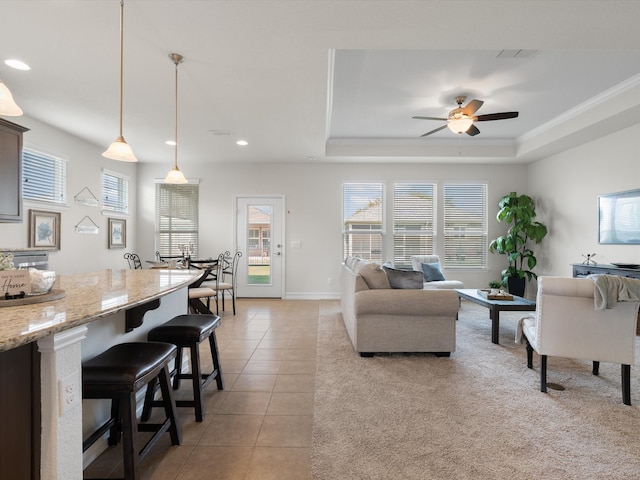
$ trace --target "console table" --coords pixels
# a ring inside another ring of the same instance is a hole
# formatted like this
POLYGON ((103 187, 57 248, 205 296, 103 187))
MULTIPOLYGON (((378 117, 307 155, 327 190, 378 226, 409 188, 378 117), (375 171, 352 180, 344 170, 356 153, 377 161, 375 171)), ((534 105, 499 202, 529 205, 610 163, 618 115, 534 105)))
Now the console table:
POLYGON ((591 265, 583 264, 572 264, 573 273, 573 277, 585 277, 592 274, 602 274, 623 276, 627 277, 640 279, 640 268, 624 268, 606 264, 591 265))
MULTIPOLYGON (((578 264, 572 264, 573 273, 573 277, 585 277, 592 274, 602 274, 623 276, 633 278, 640 279, 640 268, 625 268, 607 264, 596 265, 578 264)), ((638 314, 638 322, 636 331, 636 335, 640 335, 640 311, 638 314)))

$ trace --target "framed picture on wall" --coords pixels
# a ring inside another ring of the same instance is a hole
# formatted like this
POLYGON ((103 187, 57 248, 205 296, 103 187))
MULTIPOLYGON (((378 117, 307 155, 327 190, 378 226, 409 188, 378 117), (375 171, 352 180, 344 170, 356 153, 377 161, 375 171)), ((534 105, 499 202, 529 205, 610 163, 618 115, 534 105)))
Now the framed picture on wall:
POLYGON ((29 247, 38 247, 56 250, 60 250, 60 231, 61 213, 36 210, 31 209, 29 212, 29 247))
POLYGON ((108 220, 108 249, 121 248, 126 248, 126 220, 122 219, 110 218, 108 220))

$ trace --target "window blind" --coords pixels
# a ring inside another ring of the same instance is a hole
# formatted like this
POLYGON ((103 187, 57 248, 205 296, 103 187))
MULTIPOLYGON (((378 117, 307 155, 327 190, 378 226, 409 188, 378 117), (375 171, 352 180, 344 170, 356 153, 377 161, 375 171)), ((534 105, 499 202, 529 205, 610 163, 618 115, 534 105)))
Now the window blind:
POLYGON ((432 254, 434 250, 436 190, 436 184, 398 183, 394 184, 393 219, 394 266, 401 268, 411 268, 411 255, 421 255, 432 254))
POLYGON ((448 268, 455 267, 486 267, 487 237, 487 184, 444 184, 444 226, 445 254, 444 263, 448 268))
POLYGON ((384 185, 380 183, 343 183, 343 251, 344 257, 351 256, 358 256, 365 259, 381 261, 383 252, 384 214, 384 185))
POLYGON ((128 213, 129 185, 128 178, 115 172, 111 172, 107 170, 103 170, 102 175, 102 206, 103 210, 124 213, 128 213))
POLYGON ((66 205, 67 201, 67 161, 63 159, 44 153, 25 148, 22 155, 23 169, 22 173, 23 193, 23 198, 26 199, 58 204, 66 205))
POLYGON ((162 256, 175 256, 183 254, 178 247, 192 242, 194 248, 193 256, 197 258, 198 248, 198 220, 199 184, 182 184, 178 185, 158 183, 156 189, 156 248, 162 256))

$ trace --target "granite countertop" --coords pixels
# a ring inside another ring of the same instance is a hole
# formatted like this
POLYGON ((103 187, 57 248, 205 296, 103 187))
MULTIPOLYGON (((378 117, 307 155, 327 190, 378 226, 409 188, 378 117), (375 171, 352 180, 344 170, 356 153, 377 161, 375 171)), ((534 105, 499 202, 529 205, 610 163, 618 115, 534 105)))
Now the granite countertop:
POLYGON ((19 306, 0 306, 0 351, 12 349, 62 331, 88 323, 98 318, 137 306, 177 290, 190 284, 203 273, 199 271, 146 269, 134 270, 103 270, 89 273, 58 276, 53 289, 64 291, 64 297, 58 300, 19 306))

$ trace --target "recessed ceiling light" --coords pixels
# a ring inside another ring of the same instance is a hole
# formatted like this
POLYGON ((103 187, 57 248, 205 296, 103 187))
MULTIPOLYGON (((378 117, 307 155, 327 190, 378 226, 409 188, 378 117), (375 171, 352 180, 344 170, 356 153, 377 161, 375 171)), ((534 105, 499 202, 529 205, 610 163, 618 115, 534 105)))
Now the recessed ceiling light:
POLYGON ((248 144, 249 143, 245 140, 238 140, 236 143, 237 145, 242 146, 247 146, 248 144))
POLYGON ((176 142, 173 140, 168 140, 165 142, 167 145, 174 146, 176 145, 176 142))
POLYGON ((19 60, 15 59, 8 59, 3 62, 7 65, 12 68, 26 71, 31 70, 30 66, 23 62, 19 60))

